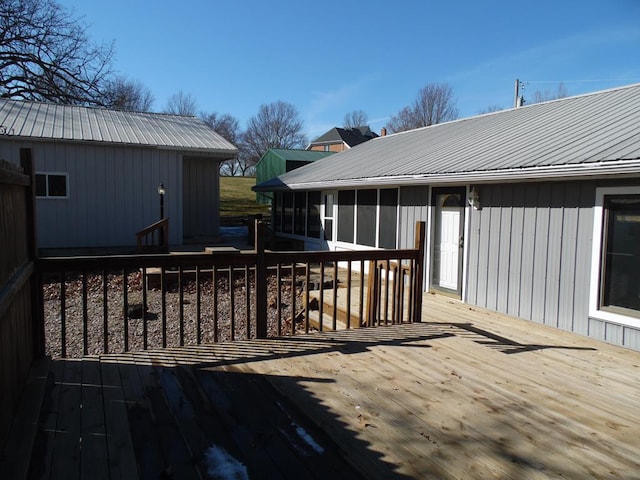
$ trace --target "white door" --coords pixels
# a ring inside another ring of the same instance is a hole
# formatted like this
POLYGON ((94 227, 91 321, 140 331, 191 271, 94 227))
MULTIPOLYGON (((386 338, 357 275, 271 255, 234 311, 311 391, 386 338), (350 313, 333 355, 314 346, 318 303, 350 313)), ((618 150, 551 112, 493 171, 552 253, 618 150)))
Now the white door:
POLYGON ((464 189, 456 188, 434 188, 432 198, 434 207, 433 242, 433 251, 431 277, 431 287, 461 294, 461 288, 464 213, 464 189))
POLYGON ((454 290, 458 290, 459 255, 460 241, 460 209, 449 209, 445 207, 440 211, 440 260, 438 280, 440 287, 454 290))

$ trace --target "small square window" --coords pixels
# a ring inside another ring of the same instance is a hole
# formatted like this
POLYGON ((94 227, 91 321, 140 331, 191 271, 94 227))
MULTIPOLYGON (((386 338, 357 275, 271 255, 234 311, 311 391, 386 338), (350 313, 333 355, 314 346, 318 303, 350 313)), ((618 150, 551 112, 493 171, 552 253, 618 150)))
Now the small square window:
POLYGON ((64 198, 68 197, 68 191, 67 174, 61 173, 38 173, 36 176, 36 196, 43 198, 64 198))

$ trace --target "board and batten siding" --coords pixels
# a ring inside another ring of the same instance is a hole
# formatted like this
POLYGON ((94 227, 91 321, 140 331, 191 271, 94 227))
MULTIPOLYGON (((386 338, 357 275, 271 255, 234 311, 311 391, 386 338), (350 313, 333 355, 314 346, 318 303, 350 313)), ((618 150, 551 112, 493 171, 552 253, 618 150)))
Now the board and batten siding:
POLYGON ((18 158, 20 148, 27 147, 32 149, 36 172, 49 172, 64 173, 68 175, 68 198, 37 198, 37 223, 38 248, 62 248, 92 246, 101 247, 134 246, 136 241, 135 233, 160 219, 159 197, 156 190, 161 181, 167 189, 165 197, 165 216, 170 219, 170 243, 182 244, 182 154, 174 151, 134 147, 127 147, 93 144, 72 144, 60 142, 20 142, 1 142, 0 157, 10 161, 18 158))
POLYGON ((214 236, 219 233, 219 184, 219 162, 206 157, 184 157, 183 191, 185 192, 183 207, 184 237, 188 238, 214 236))
POLYGON ((604 184, 576 181, 567 182, 490 185, 477 186, 482 207, 479 211, 468 209, 469 218, 466 299, 467 303, 638 350, 640 350, 640 332, 632 328, 589 318, 589 303, 595 188, 604 184))
MULTIPOLYGON (((416 222, 423 221, 428 223, 429 217, 429 198, 430 190, 428 185, 422 186, 400 187, 398 234, 398 248, 415 248, 415 242, 416 222)), ((424 253, 425 263, 423 285, 428 289, 429 259, 429 248, 430 242, 426 240, 424 253)))

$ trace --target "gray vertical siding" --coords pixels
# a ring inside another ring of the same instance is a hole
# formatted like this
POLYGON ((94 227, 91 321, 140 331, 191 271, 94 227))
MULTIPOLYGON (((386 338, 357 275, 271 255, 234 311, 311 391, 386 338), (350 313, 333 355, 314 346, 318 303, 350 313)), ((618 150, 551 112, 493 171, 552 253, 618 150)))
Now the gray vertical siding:
POLYGON ((428 216, 429 190, 429 186, 416 186, 414 187, 403 187, 400 189, 399 222, 399 248, 413 248, 415 243, 415 226, 417 221, 427 221, 428 216))
MULTIPOLYGON (((399 217, 399 243, 398 248, 414 248, 415 244, 415 228, 416 222, 421 221, 427 222, 428 218, 429 198, 429 187, 426 185, 418 186, 404 187, 400 188, 399 217)), ((425 288, 429 286, 428 279, 429 269, 425 267, 423 280, 425 288)), ((428 256, 425 251, 425 262, 429 263, 428 256)), ((427 236, 427 246, 429 244, 427 236)))
POLYGON ((640 332, 634 329, 589 318, 588 314, 593 225, 593 211, 596 184, 592 182, 558 182, 552 183, 501 185, 487 185, 479 187, 482 210, 472 210, 469 222, 466 301, 472 304, 617 344, 640 350, 640 332))
POLYGON ((1 142, 0 157, 12 162, 19 157, 19 148, 32 148, 36 172, 59 172, 68 174, 68 199, 37 199, 38 246, 42 248, 120 246, 134 246, 136 241, 135 233, 158 220, 160 216, 157 186, 163 181, 168 190, 165 199, 165 215, 170 218, 170 244, 182 244, 182 157, 179 153, 166 150, 106 146, 102 145, 34 142, 1 142))
POLYGON ((184 169, 183 188, 185 193, 183 209, 184 227, 184 237, 210 236, 217 235, 219 229, 218 217, 219 205, 218 180, 218 163, 210 158, 198 157, 184 157, 184 169))

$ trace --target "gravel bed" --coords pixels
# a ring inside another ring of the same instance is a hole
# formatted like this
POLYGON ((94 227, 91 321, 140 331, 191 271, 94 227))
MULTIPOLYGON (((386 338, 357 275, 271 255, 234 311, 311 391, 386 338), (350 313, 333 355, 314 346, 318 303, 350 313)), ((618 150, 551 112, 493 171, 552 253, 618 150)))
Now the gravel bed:
MULTIPOLYGON (((255 281, 252 271, 249 275, 250 309, 249 331, 247 330, 246 289, 245 275, 244 271, 235 273, 233 281, 233 323, 231 312, 232 306, 228 275, 216 279, 218 305, 214 307, 213 282, 211 278, 200 280, 200 293, 201 343, 219 342, 251 338, 255 338, 255 281), (217 310, 217 330, 214 320, 214 310, 217 310)), ((80 275, 65 280, 65 344, 67 357, 81 357, 84 353, 84 334, 83 279, 80 275)), ((86 312, 87 320, 87 355, 104 354, 104 333, 105 329, 103 296, 104 286, 102 274, 86 274, 87 292, 86 312)), ((107 274, 107 333, 109 354, 125 352, 125 318, 124 311, 123 278, 121 274, 107 274)), ((62 356, 61 293, 60 279, 45 283, 43 287, 44 299, 46 353, 54 358, 62 356)), ((142 318, 143 281, 141 272, 134 272, 127 275, 128 335, 128 351, 142 350, 144 346, 144 322, 142 318)), ((277 317, 277 283, 275 275, 267 278, 268 286, 267 328, 269 337, 292 334, 291 307, 291 277, 281 277, 281 324, 279 332, 277 317)), ((183 282, 183 333, 184 345, 197 345, 197 285, 195 280, 183 282)), ((162 348, 162 290, 147 288, 147 348, 162 348)), ((175 285, 166 292, 166 342, 168 347, 180 346, 180 291, 175 285)), ((302 290, 296 287, 296 313, 299 317, 303 307, 302 290)))

